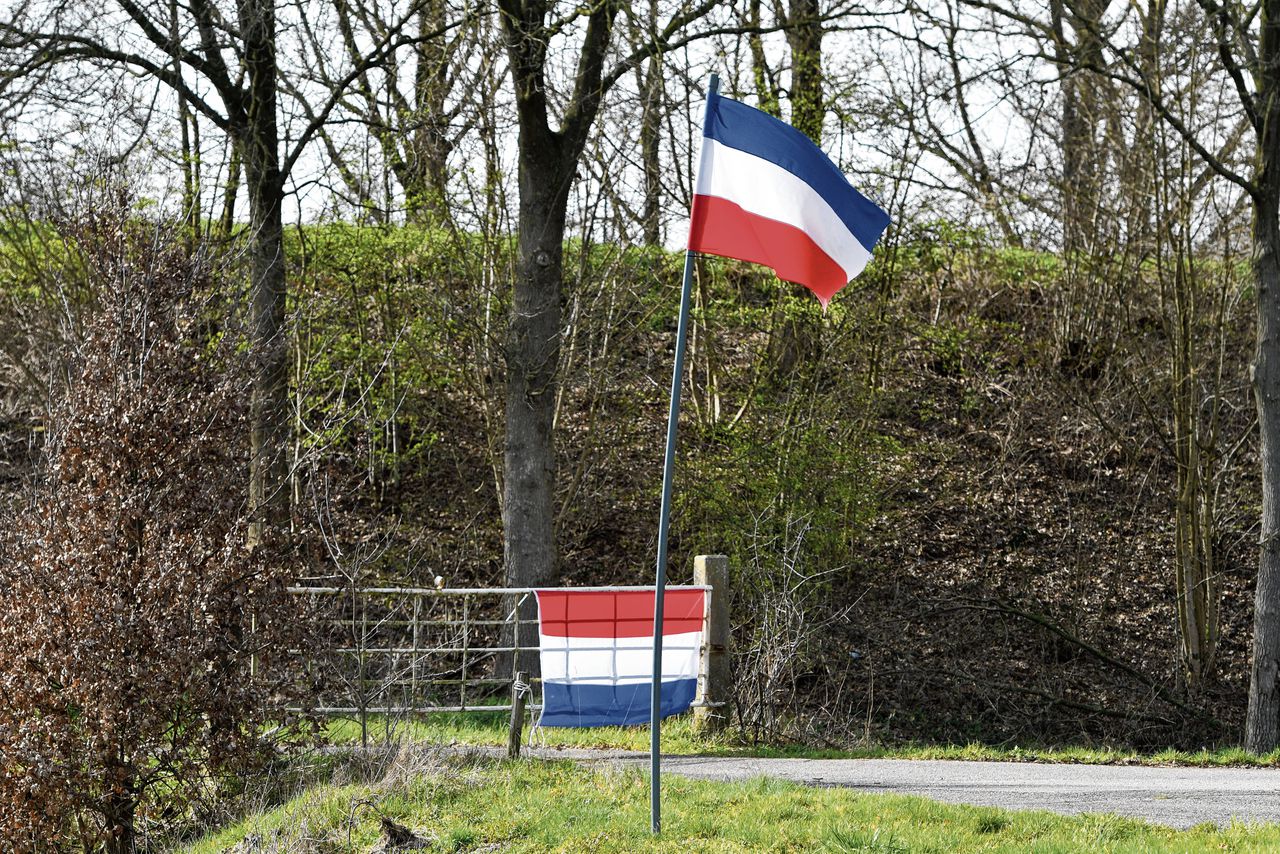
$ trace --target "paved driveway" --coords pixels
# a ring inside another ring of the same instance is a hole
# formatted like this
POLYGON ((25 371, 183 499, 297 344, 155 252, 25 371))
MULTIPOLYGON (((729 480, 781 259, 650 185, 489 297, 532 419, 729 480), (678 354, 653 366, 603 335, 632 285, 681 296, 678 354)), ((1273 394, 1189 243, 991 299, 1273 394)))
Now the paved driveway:
MULTIPOLYGON (((1016 810, 1039 809, 1061 813, 1112 812, 1183 829, 1201 822, 1227 823, 1232 820, 1280 823, 1280 769, 1224 768, 1186 768, 920 760, 855 760, 759 759, 728 757, 671 757, 663 758, 663 772, 710 780, 740 780, 764 776, 811 785, 845 787, 862 791, 919 795, 945 802, 994 806, 1016 810)), ((647 757, 639 755, 621 761, 647 763, 647 757)))
MULTIPOLYGON (((710 780, 745 780, 765 776, 813 786, 843 787, 861 791, 918 795, 945 802, 999 807, 1017 810, 1046 810, 1064 814, 1115 813, 1182 829, 1205 821, 1223 825, 1234 819, 1252 823, 1280 823, 1280 769, 1162 767, 923 760, 850 759, 843 760, 682 756, 663 756, 663 773, 710 780)), ((550 759, 569 759, 591 764, 606 762, 648 767, 648 755, 641 752, 540 748, 526 748, 525 755, 550 759)), ((496 756, 502 751, 481 749, 496 756)))

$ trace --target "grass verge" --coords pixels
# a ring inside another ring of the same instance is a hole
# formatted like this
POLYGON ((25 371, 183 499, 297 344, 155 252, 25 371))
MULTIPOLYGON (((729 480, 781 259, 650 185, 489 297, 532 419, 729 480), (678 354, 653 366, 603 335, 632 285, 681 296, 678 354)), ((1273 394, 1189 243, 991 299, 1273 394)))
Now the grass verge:
MULTIPOLYGON (((1233 747, 1191 751, 1169 750, 1147 753, 1117 747, 1051 746, 932 745, 924 744, 871 745, 839 749, 816 749, 802 744, 750 745, 729 735, 709 737, 696 731, 687 714, 663 722, 663 751, 672 754, 738 755, 768 757, 929 759, 1169 766, 1280 767, 1280 750, 1262 756, 1233 747)), ((439 713, 408 719, 371 718, 367 726, 366 738, 371 745, 405 742, 476 746, 506 745, 509 720, 505 713, 439 713)), ((562 728, 539 729, 534 737, 534 744, 555 748, 615 749, 648 751, 649 735, 647 727, 603 727, 582 729, 562 728)), ((329 739, 336 745, 360 744, 362 732, 356 720, 332 719, 325 728, 329 739)))
POLYGON ((1235 825, 1220 829, 1208 824, 1181 832, 1111 815, 1066 817, 1044 812, 1009 812, 992 808, 946 805, 915 797, 861 794, 842 789, 816 789, 764 779, 745 783, 716 783, 671 777, 664 780, 664 831, 658 839, 648 833, 648 775, 632 768, 592 770, 569 763, 447 758, 421 750, 405 752, 364 780, 337 781, 307 789, 279 807, 255 815, 183 849, 189 854, 293 852, 304 854, 372 851, 381 838, 379 823, 384 816, 415 831, 431 851, 576 852, 596 851, 675 852, 800 851, 863 852, 1104 852, 1273 851, 1280 848, 1280 827, 1235 825))
MULTIPOLYGON (((374 745, 403 742, 475 746, 507 745, 509 718, 506 712, 476 713, 437 713, 398 720, 381 716, 371 717, 366 728, 367 744, 374 745)), ((532 733, 527 727, 524 735, 536 745, 556 748, 613 749, 648 751, 650 738, 648 726, 628 727, 562 728, 540 728, 532 733)), ((663 750, 674 754, 709 753, 744 753, 748 749, 731 739, 704 735, 694 730, 691 716, 683 715, 665 720, 662 726, 663 750)), ((356 720, 335 718, 327 721, 326 736, 334 745, 357 745, 362 743, 361 728, 356 720)))

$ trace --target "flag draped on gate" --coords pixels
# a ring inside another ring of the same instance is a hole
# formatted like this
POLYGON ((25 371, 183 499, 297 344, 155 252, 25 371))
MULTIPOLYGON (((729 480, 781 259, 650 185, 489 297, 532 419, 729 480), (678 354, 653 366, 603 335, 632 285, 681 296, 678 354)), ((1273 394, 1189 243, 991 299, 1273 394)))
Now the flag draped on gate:
POLYGON ((826 305, 833 295, 866 267, 873 247, 889 223, 888 215, 856 190, 835 165, 804 133, 754 108, 712 93, 709 97, 688 245, 689 250, 768 265, 783 279, 807 286, 826 305))
MULTIPOLYGON (((544 695, 539 726, 562 727, 588 727, 645 723, 651 719, 651 683, 653 676, 653 618, 655 597, 653 589, 581 589, 536 590, 539 614, 540 656, 544 695)), ((660 718, 687 710, 695 699, 706 605, 704 589, 673 587, 665 590, 662 648, 660 718)))

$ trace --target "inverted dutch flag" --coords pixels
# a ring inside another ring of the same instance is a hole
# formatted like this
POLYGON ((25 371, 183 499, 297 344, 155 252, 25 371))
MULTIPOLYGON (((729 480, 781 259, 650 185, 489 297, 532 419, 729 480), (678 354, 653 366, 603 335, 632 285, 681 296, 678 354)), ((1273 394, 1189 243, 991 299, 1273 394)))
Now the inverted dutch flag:
POLYGON ((874 246, 890 221, 886 213, 858 192, 824 153, 804 133, 754 108, 712 93, 709 98, 701 159, 692 212, 688 249, 770 266, 780 278, 807 286, 825 306, 833 295, 865 268, 874 246))
MULTIPOLYGON (((537 590, 544 699, 539 725, 557 727, 584 727, 640 724, 650 721, 653 662, 654 590, 581 589, 537 590)), ((689 709, 696 694, 706 597, 702 588, 668 587, 664 597, 660 712, 663 718, 689 709)))

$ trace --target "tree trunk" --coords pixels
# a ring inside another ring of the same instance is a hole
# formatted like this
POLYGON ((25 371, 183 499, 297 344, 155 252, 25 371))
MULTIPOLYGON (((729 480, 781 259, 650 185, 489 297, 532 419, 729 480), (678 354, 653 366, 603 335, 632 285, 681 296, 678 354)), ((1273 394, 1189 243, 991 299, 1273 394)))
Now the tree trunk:
POLYGON ((1103 59, 1102 19, 1111 0, 1084 0, 1078 3, 1064 3, 1054 0, 1051 7, 1058 44, 1056 48, 1060 64, 1076 67, 1064 76, 1062 86, 1061 147, 1063 164, 1062 201, 1063 248, 1067 254, 1089 250, 1097 240, 1097 216, 1101 202, 1101 184, 1102 154, 1095 135, 1100 121, 1100 80, 1096 74, 1079 66, 1101 66, 1103 59), (1065 23, 1070 23, 1076 40, 1073 45, 1066 42, 1065 23))
POLYGON ((448 56, 443 37, 425 38, 426 34, 443 30, 447 22, 446 8, 442 0, 428 0, 419 13, 419 31, 424 37, 417 48, 415 75, 415 126, 398 178, 404 187, 408 219, 412 222, 437 226, 449 223, 451 214, 446 193, 448 181, 448 159, 451 149, 448 133, 449 118, 446 105, 448 90, 448 56))
MULTIPOLYGON (((518 256, 506 347, 507 375, 503 490, 504 564, 508 586, 531 587, 555 584, 558 579, 554 516, 556 462, 553 436, 563 300, 563 245, 568 198, 581 156, 605 90, 602 71, 620 4, 607 0, 591 8, 584 33, 572 100, 564 108, 563 129, 551 130, 545 73, 547 45, 552 37, 544 22, 548 10, 545 3, 499 0, 519 123, 519 188, 518 256)), ((521 613, 522 637, 537 645, 534 602, 529 601, 521 613)), ((518 669, 536 673, 536 657, 530 656, 518 669)))
POLYGON ((265 526, 280 524, 287 497, 285 456, 289 426, 287 392, 288 363, 286 338, 283 332, 286 303, 286 274, 284 261, 282 212, 283 180, 280 170, 276 116, 277 82, 274 9, 271 0, 242 0, 238 7, 245 46, 244 64, 249 82, 244 122, 238 140, 249 199, 251 238, 251 310, 253 343, 258 364, 252 398, 251 431, 250 509, 255 520, 249 541, 261 542, 265 526))
MULTIPOLYGON (((1125 228, 1131 244, 1141 253, 1154 251, 1157 206, 1155 185, 1157 170, 1156 160, 1158 115, 1147 99, 1137 99, 1131 145, 1126 148, 1122 143, 1115 146, 1119 160, 1119 182, 1127 197, 1125 209, 1127 222, 1125 228)), ((1162 0, 1149 0, 1145 9, 1138 6, 1143 35, 1137 53, 1138 61, 1149 79, 1160 81, 1162 77, 1159 63, 1161 38, 1163 34, 1167 4, 1162 0)))
POLYGON ((824 34, 818 0, 792 0, 789 9, 787 35, 792 61, 790 98, 792 125, 806 134, 816 145, 821 145, 824 114, 822 44, 824 34))
POLYGON ((228 170, 227 179, 223 189, 223 205, 219 218, 217 235, 225 241, 230 238, 234 230, 236 197, 239 191, 242 172, 242 162, 238 144, 232 139, 228 141, 228 170))
MULTIPOLYGON (((553 586, 558 579, 554 523, 554 498, 556 467, 553 425, 563 299, 562 286, 565 213, 574 169, 565 166, 555 135, 521 129, 520 141, 519 252, 506 348, 507 376, 503 513, 505 574, 509 587, 553 586)), ((522 645, 537 646, 536 611, 531 600, 520 615, 524 625, 522 645)), ((536 663, 522 658, 522 669, 537 673, 536 663)))
MULTIPOLYGON (((283 230, 280 206, 281 186, 278 173, 271 164, 255 163, 253 156, 245 156, 245 171, 249 194, 252 266, 251 308, 253 345, 257 354, 258 370, 252 395, 250 505, 257 526, 280 524, 286 499, 284 485, 286 478, 285 453, 288 434, 287 399, 287 343, 283 332, 285 311, 286 281, 283 251, 283 230)), ((254 540, 260 541, 262 528, 258 526, 254 540)))
MULTIPOLYGON (((809 137, 816 145, 821 146, 825 103, 823 93, 823 65, 822 44, 824 33, 818 0, 791 0, 785 22, 791 65, 789 97, 790 107, 790 123, 809 137)), ((776 336, 771 341, 771 374, 775 382, 788 383, 797 369, 811 365, 816 349, 820 320, 810 315, 798 315, 786 305, 799 289, 790 284, 782 284, 776 295, 774 318, 771 327, 776 336)), ((811 297, 802 292, 804 300, 811 297)))
POLYGON ((1280 169, 1275 177, 1263 182, 1256 204, 1253 238, 1253 262, 1257 292, 1257 348, 1253 379, 1259 423, 1262 499, 1258 577, 1255 593, 1252 668, 1245 737, 1245 749, 1257 753, 1271 752, 1280 740, 1280 566, 1280 214, 1277 209, 1280 197, 1280 169))
POLYGON ((662 110, 664 96, 663 59, 660 53, 650 57, 643 77, 642 112, 640 132, 641 158, 644 175, 644 199, 642 219, 643 239, 646 246, 659 246, 662 240, 661 225, 661 177, 660 146, 662 110))
MULTIPOLYGON (((767 57, 762 36, 756 31, 747 35, 752 59, 752 70, 759 109, 775 117, 782 117, 775 78, 767 57)), ((760 29, 762 25, 762 0, 752 0, 748 5, 747 19, 746 23, 748 28, 760 29)))
MULTIPOLYGON (((198 166, 199 151, 198 136, 186 96, 179 92, 177 118, 179 127, 180 147, 180 162, 182 177, 182 214, 187 226, 186 244, 189 252, 193 251, 200 228, 200 196, 198 166)), ((174 74, 179 76, 183 73, 178 50, 180 44, 179 25, 179 12, 176 0, 170 0, 169 6, 170 26, 170 36, 173 46, 172 66, 174 74)))
MULTIPOLYGON (((1182 656, 1188 687, 1197 691, 1212 675, 1219 635, 1218 617, 1220 590, 1214 550, 1215 522, 1213 462, 1214 444, 1213 427, 1205 424, 1197 379, 1202 374, 1198 349, 1198 296, 1191 263, 1180 237, 1178 241, 1172 297, 1174 314, 1171 325, 1172 360, 1171 364, 1174 456, 1176 465, 1175 528, 1175 571, 1182 656)), ((1190 215, 1184 208, 1180 216, 1190 215)))
POLYGON ((127 791, 123 793, 109 795, 105 798, 102 815, 106 826, 106 839, 103 846, 104 854, 134 854, 137 842, 135 824, 136 796, 127 791))
POLYGON ((1255 591, 1252 666, 1245 734, 1245 749, 1264 754, 1280 746, 1280 541, 1280 337, 1280 0, 1264 0, 1258 48, 1256 104, 1260 106, 1260 121, 1256 122, 1257 144, 1256 188, 1254 193, 1253 260, 1257 297, 1257 346, 1253 382, 1258 414, 1262 489, 1258 577, 1255 591))

